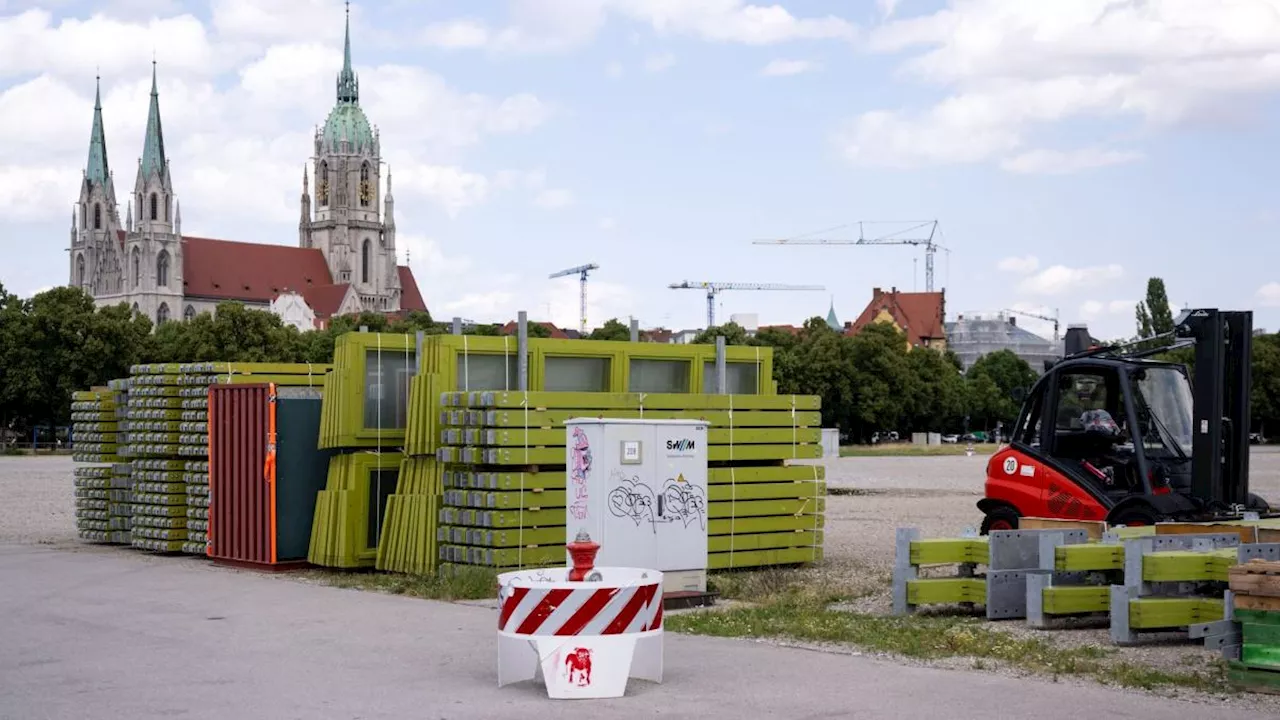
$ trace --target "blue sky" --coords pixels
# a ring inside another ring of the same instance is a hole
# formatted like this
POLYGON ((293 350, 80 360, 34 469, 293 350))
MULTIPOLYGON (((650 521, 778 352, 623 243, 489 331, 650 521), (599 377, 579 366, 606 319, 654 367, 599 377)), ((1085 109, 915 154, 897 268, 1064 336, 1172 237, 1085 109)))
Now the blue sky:
MULTIPOLYGON (((1280 3, 1275 0, 1112 0, 792 1, 763 5, 737 0, 528 0, 403 2, 352 4, 353 53, 366 112, 382 133, 384 159, 394 176, 398 231, 433 315, 499 322, 521 309, 571 327, 577 321, 577 282, 545 278, 555 270, 592 261, 602 265, 589 281, 590 323, 635 314, 644 326, 701 327, 706 305, 700 292, 666 289, 682 279, 824 285, 826 292, 728 292, 719 313, 755 312, 763 323, 799 322, 834 303, 841 320, 853 320, 877 286, 924 289, 923 253, 911 247, 771 247, 751 245, 752 238, 790 236, 863 220, 938 219, 948 253, 939 252, 936 283, 946 286, 948 314, 1020 309, 1088 323, 1098 336, 1128 335, 1148 276, 1164 276, 1174 303, 1255 309, 1257 326, 1280 330, 1276 136, 1280 3)), ((0 283, 21 295, 66 282, 68 224, 87 150, 95 72, 101 72, 107 140, 118 197, 127 197, 141 148, 153 51, 158 63, 166 142, 187 234, 258 242, 297 243, 298 195, 312 131, 333 104, 334 77, 341 64, 342 4, 333 0, 173 2, 0 2, 0 258, 0 283)))

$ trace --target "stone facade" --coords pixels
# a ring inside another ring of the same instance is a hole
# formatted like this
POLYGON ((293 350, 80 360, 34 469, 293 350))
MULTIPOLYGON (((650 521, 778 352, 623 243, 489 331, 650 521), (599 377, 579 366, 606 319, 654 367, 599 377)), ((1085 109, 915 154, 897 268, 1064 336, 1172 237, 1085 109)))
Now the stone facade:
POLYGON ((256 245, 182 235, 180 211, 165 150, 154 63, 148 122, 133 192, 128 199, 125 221, 121 224, 102 120, 100 93, 96 96, 88 159, 70 233, 70 285, 84 289, 101 306, 125 303, 156 322, 192 318, 202 312, 212 312, 218 303, 232 299, 260 309, 289 308, 291 324, 308 315, 297 307, 298 300, 307 305, 313 322, 320 325, 339 314, 364 310, 388 313, 426 309, 410 270, 397 264, 391 175, 388 170, 385 192, 380 183, 381 150, 378 136, 358 103, 358 78, 352 69, 349 18, 342 67, 337 80, 337 102, 313 142, 316 202, 313 210, 306 170, 303 174, 298 246, 288 254, 256 245), (281 294, 294 299, 276 303, 281 294))

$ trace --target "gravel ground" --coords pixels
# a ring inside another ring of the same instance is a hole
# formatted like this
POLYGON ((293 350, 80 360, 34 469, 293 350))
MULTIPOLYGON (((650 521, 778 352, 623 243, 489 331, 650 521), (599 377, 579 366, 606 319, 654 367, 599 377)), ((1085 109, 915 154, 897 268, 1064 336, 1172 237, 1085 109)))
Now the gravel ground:
MULTIPOLYGON (((981 518, 975 504, 982 496, 986 457, 977 453, 971 457, 852 457, 826 460, 828 487, 853 494, 829 496, 827 503, 826 545, 827 569, 837 580, 865 590, 868 595, 851 604, 854 610, 887 614, 890 606, 888 585, 893 558, 895 530, 899 527, 919 527, 924 537, 953 537, 979 524, 981 518)), ((72 463, 69 456, 0 457, 0 543, 33 543, 78 548, 73 519, 72 463)), ((1191 644, 1157 638, 1141 646, 1119 649, 1123 656, 1138 662, 1176 669, 1212 661, 1217 655, 1191 644)), ((1251 460, 1252 490, 1280 505, 1280 448, 1255 448, 1251 460)), ((1086 623, 1072 628, 1048 632, 1056 641, 1072 644, 1110 645, 1106 626, 1086 623)), ((1020 636, 1044 634, 1014 621, 991 625, 1020 636)), ((1280 714, 1280 698, 1273 709, 1280 714)))

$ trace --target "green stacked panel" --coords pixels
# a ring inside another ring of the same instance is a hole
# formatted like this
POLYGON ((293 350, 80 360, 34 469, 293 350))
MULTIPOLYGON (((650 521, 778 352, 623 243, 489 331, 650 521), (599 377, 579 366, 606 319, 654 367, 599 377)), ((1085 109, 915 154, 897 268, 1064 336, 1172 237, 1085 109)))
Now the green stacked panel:
POLYGON ((403 456, 398 453, 383 453, 375 451, 357 451, 349 453, 336 454, 330 458, 326 488, 317 495, 307 560, 315 565, 337 568, 357 568, 374 567, 378 559, 379 544, 383 535, 389 497, 397 491, 403 456))
POLYGON ((439 438, 435 459, 445 468, 443 503, 438 519, 439 559, 445 563, 484 565, 502 569, 564 564, 565 558, 565 420, 574 417, 651 417, 660 412, 662 419, 702 419, 709 422, 708 525, 709 568, 718 569, 806 563, 821 559, 826 488, 823 466, 786 464, 788 460, 820 458, 818 398, 810 396, 475 392, 443 394, 440 399, 439 438))
POLYGON ((71 437, 73 457, 77 465, 74 471, 75 520, 79 538, 91 542, 126 544, 130 541, 128 516, 124 509, 129 502, 128 488, 119 486, 114 468, 120 461, 121 432, 117 411, 122 398, 117 390, 111 386, 73 393, 71 410, 71 437))
POLYGON ((320 386, 331 366, 301 363, 242 363, 206 362, 138 365, 131 368, 125 455, 131 459, 133 487, 133 545, 141 549, 206 555, 208 539, 208 511, 211 503, 208 472, 208 387, 218 384, 272 383, 289 386, 320 386))
POLYGON ((381 537, 377 550, 376 566, 379 570, 417 574, 426 574, 435 570, 438 553, 437 536, 435 528, 442 496, 443 466, 432 458, 405 456, 401 463, 395 492, 387 496, 381 537))

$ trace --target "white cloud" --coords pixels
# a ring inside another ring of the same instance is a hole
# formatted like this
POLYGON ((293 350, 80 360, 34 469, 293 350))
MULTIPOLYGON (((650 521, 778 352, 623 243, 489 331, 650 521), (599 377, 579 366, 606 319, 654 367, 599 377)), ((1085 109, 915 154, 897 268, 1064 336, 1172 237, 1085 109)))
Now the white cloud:
POLYGON ((457 280, 460 275, 474 268, 474 262, 470 257, 462 255, 454 255, 445 251, 445 244, 435 238, 409 233, 398 233, 396 240, 398 248, 407 252, 416 277, 421 281, 425 278, 431 278, 431 286, 434 290, 440 281, 457 280))
MULTIPOLYGON (((1280 87, 1280 14, 1272 2, 1261 0, 1078 0, 1070 3, 955 0, 933 14, 887 22, 870 33, 866 48, 877 53, 914 53, 902 68, 907 76, 950 89, 950 95, 927 111, 875 110, 850 121, 840 138, 849 159, 862 164, 901 167, 931 164, 1002 161, 1008 171, 1023 172, 1038 166, 1063 167, 1062 159, 1023 149, 1037 128, 1075 118, 1136 119, 1156 124, 1176 123, 1193 117, 1243 112, 1240 98, 1259 97, 1280 87)), ((1080 169, 1136 159, 1094 150, 1072 153, 1070 159, 1080 169)))
POLYGON ((767 64, 761 71, 761 76, 774 77, 788 76, 819 71, 823 68, 820 63, 806 60, 797 60, 775 59, 767 64))
POLYGON ((670 53, 652 54, 644 59, 644 67, 647 72, 655 73, 664 71, 673 67, 676 63, 676 57, 670 53))
POLYGON ((1001 162, 1001 167, 1008 171, 1020 174, 1070 174, 1084 170, 1128 163, 1142 159, 1142 153, 1131 151, 1108 150, 1097 148, 1086 148, 1073 151, 1061 151, 1044 149, 1032 150, 1006 159, 1001 162))
MULTIPOLYGON (((580 285, 576 277, 565 277, 541 284, 541 290, 535 296, 541 300, 535 308, 528 308, 531 317, 547 314, 549 320, 561 328, 576 329, 580 327, 580 285)), ((614 317, 625 318, 634 311, 636 297, 629 288, 620 284, 597 279, 593 276, 587 285, 587 317, 589 329, 600 326, 607 320, 614 317)))
POLYGON ((624 75, 625 71, 622 63, 616 62, 610 62, 606 67, 605 71, 608 76, 613 79, 619 79, 624 75))
POLYGON ((1010 272, 1024 274, 1035 272, 1039 266, 1039 261, 1037 257, 1029 255, 1024 257, 1006 257, 999 261, 997 266, 1000 271, 1010 272))
POLYGON ((87 19, 64 18, 55 25, 51 14, 44 10, 31 9, 18 15, 0 19, 0 77, 21 76, 36 73, 91 79, 96 71, 109 78, 147 68, 154 57, 159 57, 168 73, 208 75, 226 68, 229 59, 214 48, 201 22, 191 15, 149 20, 144 23, 132 23, 97 14, 87 19))
POLYGON ((65 212, 67 216, 67 228, 71 227, 70 212, 75 199, 81 172, 75 165, 69 164, 58 166, 32 166, 0 164, 0 215, 10 220, 23 221, 48 220, 55 212, 65 212))
POLYGON ((760 45, 772 45, 791 41, 823 39, 849 41, 857 37, 857 29, 852 23, 832 15, 810 18, 796 17, 780 5, 756 5, 737 0, 655 0, 514 0, 507 24, 495 28, 475 19, 460 19, 429 26, 422 35, 426 43, 445 48, 480 48, 499 53, 546 53, 563 52, 580 47, 594 39, 610 15, 645 24, 659 34, 688 36, 707 41, 760 45))
MULTIPOLYGON (((213 0, 211 4, 212 25, 220 35, 270 41, 295 41, 317 39, 332 43, 342 41, 344 27, 338 20, 343 17, 344 8, 342 0, 290 0, 286 2, 263 3, 252 0, 213 0)), ((358 23, 361 10, 359 5, 352 8, 353 25, 358 23)))
POLYGON ((509 310, 515 301, 515 294, 507 290, 491 290, 493 291, 467 293, 446 302, 439 306, 444 312, 441 316, 441 320, 455 316, 479 322, 504 322, 515 316, 509 310))
POLYGON ((1018 289, 1021 293, 1031 295, 1059 295, 1069 291, 1084 289, 1097 286, 1123 277, 1123 268, 1116 263, 1103 266, 1073 268, 1062 265, 1050 266, 1023 280, 1018 285, 1018 289))
POLYGON ((422 164, 396 167, 394 174, 397 187, 433 200, 443 208, 452 217, 457 216, 462 210, 480 204, 489 197, 490 181, 481 174, 467 171, 457 167, 422 164))
POLYGON ((603 217, 598 222, 598 228, 602 231, 608 232, 617 228, 617 224, 614 218, 610 217, 603 217))
POLYGON ((545 209, 559 209, 567 207, 571 205, 575 202, 575 196, 573 192, 569 190, 560 188, 549 188, 543 190, 536 195, 533 201, 535 206, 545 209))
POLYGON ((1126 314, 1133 315, 1138 301, 1124 300, 1116 300, 1106 301, 1090 300, 1081 304, 1079 311, 1080 315, 1087 319, 1094 319, 1110 315, 1122 315, 1126 314))
POLYGON ((891 17, 896 10, 901 0, 876 0, 877 7, 885 18, 891 17))
POLYGON ((1260 287, 1256 294, 1259 305, 1266 307, 1280 307, 1280 282, 1271 282, 1260 287))

